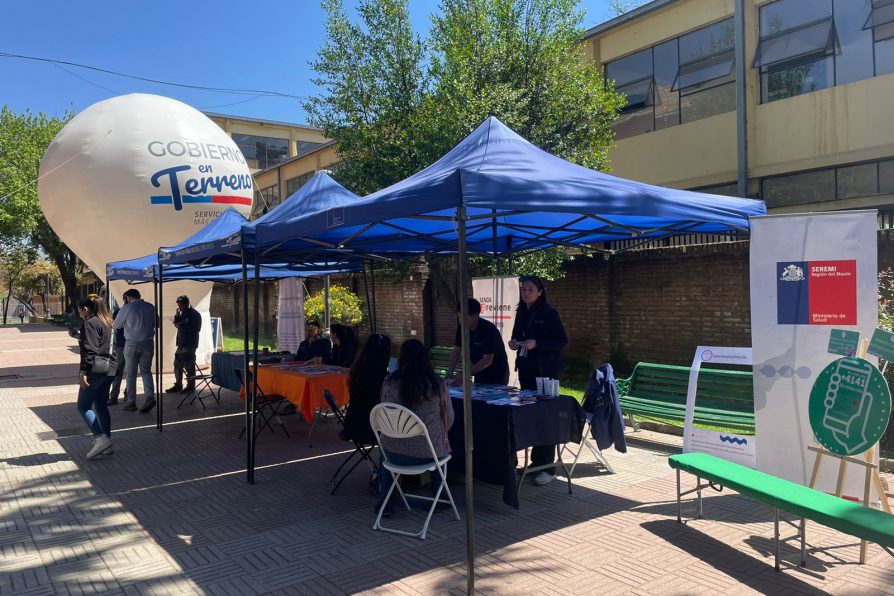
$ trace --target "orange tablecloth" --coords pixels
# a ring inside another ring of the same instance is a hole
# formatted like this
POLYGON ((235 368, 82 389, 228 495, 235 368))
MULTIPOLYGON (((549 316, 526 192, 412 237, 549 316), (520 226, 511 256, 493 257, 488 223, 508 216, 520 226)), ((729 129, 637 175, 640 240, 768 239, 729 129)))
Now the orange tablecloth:
POLYGON ((304 374, 301 370, 280 368, 283 365, 265 365, 258 367, 258 381, 260 389, 266 394, 276 394, 281 395, 292 402, 310 424, 313 420, 315 410, 328 407, 323 396, 323 390, 328 389, 333 396, 337 405, 342 406, 348 403, 349 399, 348 378, 348 369, 342 369, 343 372, 331 372, 320 374, 304 374))

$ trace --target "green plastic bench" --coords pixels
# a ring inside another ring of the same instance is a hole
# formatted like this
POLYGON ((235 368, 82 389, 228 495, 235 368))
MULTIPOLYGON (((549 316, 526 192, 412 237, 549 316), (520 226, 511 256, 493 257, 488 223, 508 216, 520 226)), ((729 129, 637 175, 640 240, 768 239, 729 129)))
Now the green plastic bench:
POLYGON ((708 454, 696 453, 688 453, 669 456, 668 461, 677 474, 677 520, 681 523, 681 497, 697 491, 697 518, 703 518, 701 491, 715 483, 773 507, 774 512, 774 542, 775 570, 780 571, 779 548, 779 510, 786 511, 801 518, 798 536, 801 542, 801 566, 806 565, 806 525, 805 520, 809 519, 826 526, 861 539, 877 543, 894 557, 894 515, 774 476, 708 454), (697 488, 681 493, 680 471, 691 473, 697 477, 697 488), (707 480, 707 484, 702 484, 702 479, 707 480))
MULTIPOLYGON (((690 367, 642 362, 635 367, 631 377, 617 381, 620 403, 623 411, 630 419, 632 426, 637 427, 633 416, 674 421, 682 423, 685 417, 690 367)), ((718 427, 747 434, 754 434, 753 374, 749 371, 701 368, 699 375, 694 416, 694 421, 697 425, 718 427)))

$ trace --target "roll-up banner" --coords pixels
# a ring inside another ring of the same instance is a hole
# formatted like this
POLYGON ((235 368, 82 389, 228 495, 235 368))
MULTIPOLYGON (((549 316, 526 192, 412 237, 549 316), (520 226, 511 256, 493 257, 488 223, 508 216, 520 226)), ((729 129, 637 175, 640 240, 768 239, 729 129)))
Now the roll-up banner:
MULTIPOLYGON (((481 303, 482 309, 481 316, 494 323, 499 330, 505 346, 510 340, 515 319, 516 309, 520 299, 519 277, 515 276, 502 276, 500 277, 474 278, 472 282, 473 296, 481 303)), ((517 372, 515 368, 516 352, 506 347, 510 372, 509 386, 517 386, 517 372)))
MULTIPOLYGON (((863 338, 870 338, 877 325, 877 212, 873 210, 765 216, 751 218, 750 269, 751 314, 756 424, 756 466, 761 471, 806 485, 810 482, 815 455, 806 448, 819 445, 809 423, 808 404, 811 390, 820 372, 838 356, 828 353, 832 329, 860 332, 863 338)), ((838 460, 826 457, 816 488, 829 492, 834 492, 838 473, 838 460)), ((865 476, 860 468, 847 475, 844 494, 853 497, 863 497, 865 476)))

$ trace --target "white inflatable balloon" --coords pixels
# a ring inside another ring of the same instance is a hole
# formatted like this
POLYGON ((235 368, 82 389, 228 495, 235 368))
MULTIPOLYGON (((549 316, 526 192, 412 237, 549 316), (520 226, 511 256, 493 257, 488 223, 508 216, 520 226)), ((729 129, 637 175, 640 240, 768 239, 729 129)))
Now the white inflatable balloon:
MULTIPOLYGON (((56 136, 41 160, 38 190, 42 210, 55 233, 102 279, 108 262, 138 257, 177 243, 190 236, 229 207, 234 207, 248 217, 253 199, 253 181, 244 157, 233 141, 218 126, 198 110, 170 98, 146 94, 130 94, 95 103, 72 119, 56 136)), ((197 359, 201 363, 210 361, 211 344, 209 314, 211 283, 177 282, 164 284, 164 368, 172 368, 175 329, 171 323, 175 307, 175 296, 186 294, 203 316, 203 335, 197 359)), ((113 293, 120 304, 124 282, 113 282, 113 293)), ((152 285, 139 286, 144 299, 152 300, 152 285)))

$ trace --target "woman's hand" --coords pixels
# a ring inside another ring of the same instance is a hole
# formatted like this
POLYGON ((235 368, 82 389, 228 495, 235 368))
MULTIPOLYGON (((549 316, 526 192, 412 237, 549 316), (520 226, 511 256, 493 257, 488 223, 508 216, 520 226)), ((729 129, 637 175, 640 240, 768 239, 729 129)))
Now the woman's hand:
POLYGON ((514 339, 510 339, 508 343, 508 347, 512 350, 517 350, 519 347, 519 343, 514 339))
POLYGON ((86 374, 81 373, 79 376, 79 387, 85 389, 90 387, 87 376, 86 374))
POLYGON ((537 346, 536 340, 534 339, 528 339, 522 344, 525 349, 529 351, 534 350, 537 346))

